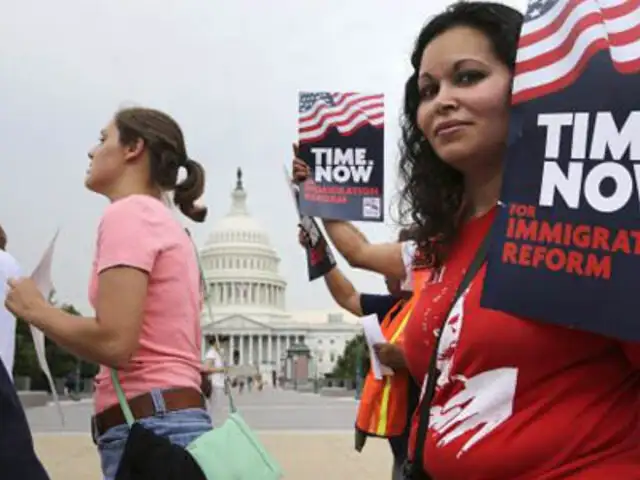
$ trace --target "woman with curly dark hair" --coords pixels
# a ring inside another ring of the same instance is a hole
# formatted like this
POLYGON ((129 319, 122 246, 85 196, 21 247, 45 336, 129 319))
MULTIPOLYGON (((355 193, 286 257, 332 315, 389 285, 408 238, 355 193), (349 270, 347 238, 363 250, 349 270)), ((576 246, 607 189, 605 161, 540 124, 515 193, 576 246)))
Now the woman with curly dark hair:
MULTIPOLYGON (((415 237, 421 257, 433 271, 432 278, 421 288, 421 297, 405 330, 404 353, 412 375, 425 389, 430 360, 440 333, 435 364, 439 373, 430 405, 422 405, 414 417, 410 450, 412 458, 421 407, 431 411, 423 449, 418 455, 418 478, 448 479, 535 480, 601 480, 611 478, 640 479, 640 345, 624 343, 595 334, 547 324, 480 307, 485 271, 482 267, 456 301, 455 294, 490 228, 497 211, 509 127, 510 95, 522 15, 508 6, 487 2, 457 3, 432 19, 420 32, 411 59, 413 73, 406 83, 400 172, 405 182, 403 193, 404 205, 416 227, 415 237)), ((354 226, 337 222, 342 248, 347 244, 360 267, 403 271, 399 245, 369 245, 355 234, 354 226)))

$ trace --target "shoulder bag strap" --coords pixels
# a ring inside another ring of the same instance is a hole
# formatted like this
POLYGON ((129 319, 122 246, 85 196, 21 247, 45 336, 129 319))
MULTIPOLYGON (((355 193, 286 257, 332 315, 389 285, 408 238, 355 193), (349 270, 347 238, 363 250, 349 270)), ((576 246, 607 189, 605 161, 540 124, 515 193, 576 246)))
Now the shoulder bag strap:
POLYGON ((425 389, 423 398, 419 405, 419 421, 412 464, 416 469, 422 469, 424 464, 424 449, 429 425, 431 404, 435 393, 436 385, 439 374, 437 370, 437 360, 439 344, 445 324, 451 311, 460 297, 468 287, 485 262, 490 241, 490 235, 487 233, 476 253, 461 282, 458 287, 446 316, 444 316, 444 323, 438 332, 428 368, 427 384, 425 389))
POLYGON ((126 423, 131 427, 135 421, 135 419, 129 406, 125 395, 121 385, 119 381, 116 369, 110 368, 112 382, 122 411, 125 418, 126 423))
MULTIPOLYGON (((112 368, 110 371, 113 384, 120 406, 126 421, 129 426, 133 425, 135 420, 118 377, 118 371, 112 368)), ((185 229, 186 232, 193 244, 201 279, 205 303, 207 307, 209 318, 213 319, 210 303, 209 287, 206 281, 197 249, 192 239, 189 231, 185 229)), ((222 359, 223 367, 225 367, 225 374, 224 374, 226 389, 229 401, 229 408, 231 413, 237 412, 232 395, 232 391, 226 369, 226 364, 223 355, 220 355, 222 359)), ((219 352, 222 352, 218 335, 214 332, 217 347, 219 352)))

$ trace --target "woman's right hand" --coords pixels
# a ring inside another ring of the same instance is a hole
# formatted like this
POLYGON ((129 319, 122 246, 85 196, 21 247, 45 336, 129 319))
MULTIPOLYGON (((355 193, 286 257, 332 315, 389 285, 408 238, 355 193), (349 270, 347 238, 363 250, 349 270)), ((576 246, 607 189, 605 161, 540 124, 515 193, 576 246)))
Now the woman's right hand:
POLYGON ((293 180, 297 183, 301 183, 307 180, 310 174, 310 168, 303 160, 299 158, 299 150, 297 144, 293 144, 293 148, 294 158, 292 164, 293 180))
POLYGON ((308 235, 306 231, 301 227, 299 227, 298 240, 300 244, 303 248, 306 248, 310 246, 310 240, 308 235))

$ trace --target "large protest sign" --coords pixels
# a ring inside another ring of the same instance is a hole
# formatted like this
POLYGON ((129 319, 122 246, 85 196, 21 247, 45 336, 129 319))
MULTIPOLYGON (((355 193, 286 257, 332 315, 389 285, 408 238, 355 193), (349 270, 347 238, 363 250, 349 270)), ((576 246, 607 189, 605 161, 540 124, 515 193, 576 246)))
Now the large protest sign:
POLYGON ((513 90, 513 123, 510 137, 515 139, 508 151, 499 213, 494 227, 482 305, 537 320, 599 333, 624 340, 640 341, 640 296, 635 292, 640 263, 640 4, 635 1, 612 0, 530 1, 520 40, 513 90))
POLYGON ((357 221, 384 221, 384 98, 382 94, 369 95, 354 93, 305 92, 299 94, 299 155, 310 167, 312 173, 310 178, 301 185, 300 210, 304 216, 357 221))
POLYGON ((307 261, 308 279, 312 281, 325 275, 336 266, 336 261, 328 242, 321 229, 315 220, 308 215, 303 215, 300 211, 300 194, 298 186, 293 182, 285 166, 284 173, 286 182, 290 189, 299 217, 301 227, 305 232, 309 239, 309 245, 305 247, 307 261))

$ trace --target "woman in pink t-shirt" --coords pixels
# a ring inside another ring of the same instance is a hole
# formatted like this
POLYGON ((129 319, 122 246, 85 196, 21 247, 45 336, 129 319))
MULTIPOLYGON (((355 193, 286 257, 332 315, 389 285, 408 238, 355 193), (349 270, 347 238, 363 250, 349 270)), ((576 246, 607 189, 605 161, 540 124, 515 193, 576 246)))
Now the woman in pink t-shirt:
POLYGON ((191 240, 162 199, 163 192, 174 191, 173 201, 185 215, 197 222, 205 221, 206 209, 193 204, 203 193, 205 176, 202 166, 187 156, 183 135, 179 126, 171 117, 159 111, 143 108, 120 110, 100 134, 100 143, 89 152, 90 164, 85 183, 88 189, 106 197, 110 202, 100 222, 89 290, 90 301, 95 310, 95 317, 85 318, 70 315, 48 304, 30 279, 11 280, 6 304, 14 314, 40 329, 50 338, 75 355, 103 365, 95 381, 93 434, 99 450, 105 479, 114 479, 128 433, 110 376, 110 367, 116 369, 134 415, 139 422, 156 433, 184 446, 211 428, 211 420, 206 410, 200 387, 201 350, 200 313, 202 299, 197 261, 191 240), (178 184, 178 173, 185 169, 186 178, 178 184))

